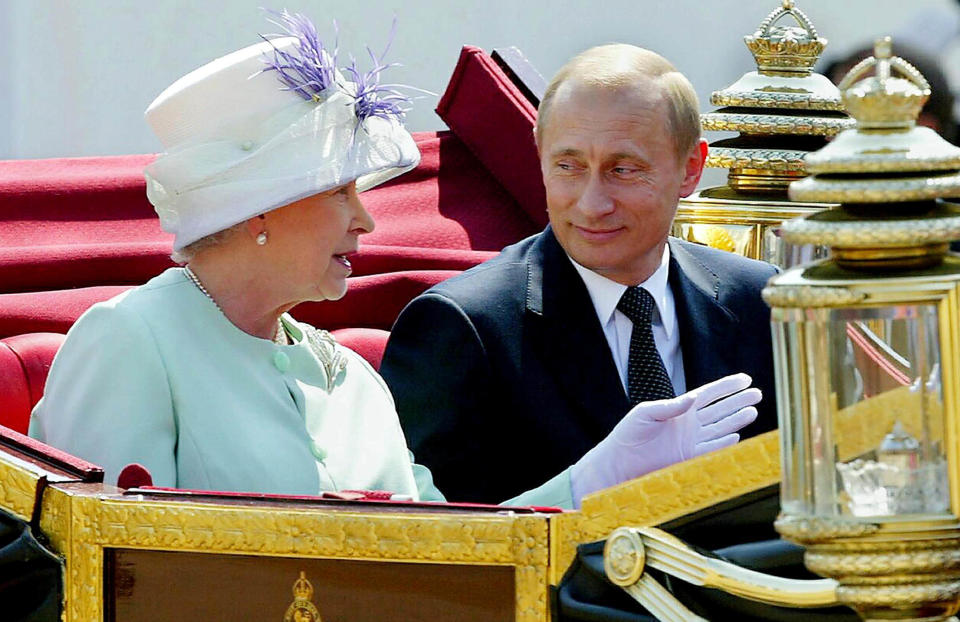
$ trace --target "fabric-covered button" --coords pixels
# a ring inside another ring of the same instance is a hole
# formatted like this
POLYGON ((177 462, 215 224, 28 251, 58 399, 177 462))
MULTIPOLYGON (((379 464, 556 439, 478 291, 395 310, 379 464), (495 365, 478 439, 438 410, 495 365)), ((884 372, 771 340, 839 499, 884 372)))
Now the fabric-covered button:
POLYGON ((290 360, 288 356, 285 352, 279 350, 274 353, 273 360, 274 365, 281 373, 285 373, 289 369, 290 365, 290 360))
POLYGON ((315 443, 311 443, 311 450, 313 454, 317 460, 322 461, 326 459, 327 455, 326 450, 322 448, 315 443))

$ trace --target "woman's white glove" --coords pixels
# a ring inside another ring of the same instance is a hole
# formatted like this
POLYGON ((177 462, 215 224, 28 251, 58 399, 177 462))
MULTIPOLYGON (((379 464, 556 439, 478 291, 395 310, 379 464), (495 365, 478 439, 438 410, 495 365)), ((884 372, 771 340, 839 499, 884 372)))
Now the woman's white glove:
POLYGON ((672 399, 638 403, 626 414, 607 437, 585 454, 570 470, 574 506, 579 508, 583 495, 635 478, 663 467, 737 443, 740 437, 736 432, 756 419, 757 411, 753 405, 758 403, 762 396, 760 389, 750 387, 752 380, 748 374, 739 373, 711 382, 672 399))

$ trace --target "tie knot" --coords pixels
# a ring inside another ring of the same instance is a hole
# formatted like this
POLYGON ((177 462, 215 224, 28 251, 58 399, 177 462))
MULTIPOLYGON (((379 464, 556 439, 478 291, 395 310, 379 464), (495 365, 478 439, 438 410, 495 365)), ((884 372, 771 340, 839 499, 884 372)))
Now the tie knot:
POLYGON ((627 288, 618 303, 617 308, 635 324, 639 323, 648 324, 651 322, 652 312, 655 306, 654 300, 651 294, 646 290, 639 286, 633 286, 627 288))

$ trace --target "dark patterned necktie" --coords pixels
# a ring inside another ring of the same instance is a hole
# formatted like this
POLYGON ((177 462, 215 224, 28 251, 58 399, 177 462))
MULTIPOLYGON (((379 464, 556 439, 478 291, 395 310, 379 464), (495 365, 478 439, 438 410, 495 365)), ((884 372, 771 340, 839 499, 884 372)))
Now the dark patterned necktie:
POLYGON ((628 394, 631 405, 646 401, 671 398, 675 396, 673 387, 662 360, 656 348, 652 332, 651 318, 655 303, 651 294, 638 285, 626 289, 616 307, 633 322, 633 327, 631 335, 628 368, 628 394))

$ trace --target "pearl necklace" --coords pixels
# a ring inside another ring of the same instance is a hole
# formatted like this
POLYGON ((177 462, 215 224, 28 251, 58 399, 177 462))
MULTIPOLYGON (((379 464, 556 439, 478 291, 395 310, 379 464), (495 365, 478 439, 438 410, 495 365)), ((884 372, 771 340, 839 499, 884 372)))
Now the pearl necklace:
MULTIPOLYGON (((207 290, 189 266, 185 265, 183 268, 185 274, 188 278, 215 306, 222 314, 224 312, 220 306, 207 290)), ((277 325, 277 329, 273 339, 274 343, 281 345, 288 345, 288 339, 281 320, 278 317, 277 325)))

